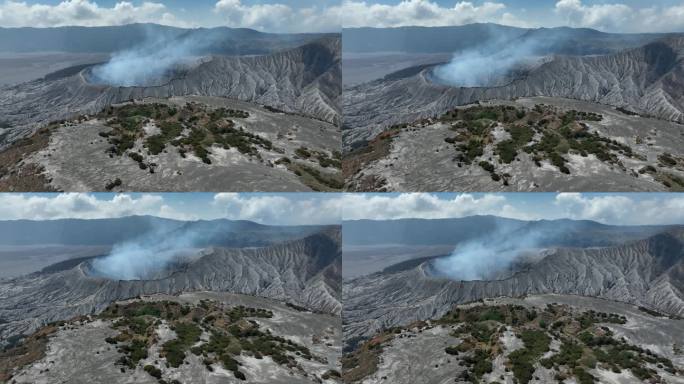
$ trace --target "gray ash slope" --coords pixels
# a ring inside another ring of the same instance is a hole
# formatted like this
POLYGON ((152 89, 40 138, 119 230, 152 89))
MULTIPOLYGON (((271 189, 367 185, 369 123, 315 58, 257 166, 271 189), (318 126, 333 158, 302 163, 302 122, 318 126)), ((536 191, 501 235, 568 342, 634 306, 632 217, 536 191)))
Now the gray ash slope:
POLYGON ((211 291, 245 294, 285 301, 319 312, 339 314, 341 310, 340 298, 341 265, 340 228, 336 226, 325 226, 311 233, 304 233, 299 237, 291 233, 289 240, 266 246, 241 244, 242 248, 210 247, 203 249, 192 261, 180 265, 164 277, 154 280, 113 280, 92 274, 91 260, 85 260, 79 263, 0 282, 0 335, 2 340, 10 340, 29 334, 48 322, 67 319, 79 315, 97 313, 114 301, 154 294, 178 294, 184 292, 211 291))
POLYGON ((343 288, 343 298, 345 305, 343 313, 344 329, 347 341, 347 348, 352 348, 359 339, 367 338, 382 329, 426 319, 440 317, 456 304, 468 303, 486 298, 505 297, 516 297, 535 294, 562 294, 594 297, 645 306, 668 314, 680 316, 684 315, 684 227, 675 226, 648 237, 610 246, 588 246, 581 248, 558 247, 553 249, 542 259, 521 269, 509 277, 501 280, 482 280, 460 281, 436 276, 431 272, 432 260, 409 263, 374 274, 346 281, 343 288))
POLYGON ((637 48, 631 48, 615 53, 597 56, 559 56, 506 85, 495 87, 453 87, 435 83, 432 79, 432 67, 420 68, 414 71, 404 70, 401 76, 388 76, 383 79, 345 89, 343 100, 345 140, 345 147, 353 147, 371 138, 388 126, 399 123, 408 123, 422 118, 438 116, 453 107, 485 100, 538 96, 570 98, 626 108, 638 113, 684 123, 684 36, 674 35, 657 40, 637 48))
POLYGON ((0 115, 8 128, 1 133, 2 146, 31 133, 41 124, 85 114, 95 113, 110 105, 136 99, 194 95, 223 97, 267 105, 289 112, 297 113, 336 124, 341 119, 338 105, 341 92, 340 37, 332 36, 312 41, 298 47, 260 56, 214 56, 163 85, 122 87, 94 84, 88 81, 87 68, 77 72, 63 71, 64 76, 52 76, 0 90, 0 115))

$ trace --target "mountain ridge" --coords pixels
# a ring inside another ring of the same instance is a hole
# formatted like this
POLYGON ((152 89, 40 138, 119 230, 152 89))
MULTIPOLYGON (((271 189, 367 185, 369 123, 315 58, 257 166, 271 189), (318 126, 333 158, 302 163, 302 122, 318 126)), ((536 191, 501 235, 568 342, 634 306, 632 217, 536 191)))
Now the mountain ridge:
POLYGON ((427 267, 428 260, 413 268, 365 276, 344 282, 343 290, 345 330, 352 340, 367 337, 382 329, 441 316, 455 304, 460 304, 496 297, 517 297, 534 294, 565 294, 596 297, 643 306, 676 316, 684 316, 684 272, 684 227, 669 229, 649 237, 615 246, 580 248, 558 248, 534 264, 502 280, 481 280, 461 281, 432 276, 427 267))
POLYGON ((10 126, 0 133, 0 146, 7 146, 13 142, 34 132, 37 128, 50 122, 72 118, 78 115, 96 113, 108 106, 136 99, 194 95, 222 97, 266 105, 288 112, 301 114, 335 124, 339 123, 340 113, 338 102, 341 95, 341 85, 336 81, 341 75, 340 39, 336 37, 325 37, 294 48, 266 55, 256 56, 214 56, 190 70, 182 76, 173 78, 163 85, 126 87, 97 84, 89 82, 84 74, 89 68, 67 76, 48 80, 42 79, 0 89, 0 113, 3 117, 3 124, 10 126))
POLYGON ((339 315, 341 308, 338 276, 333 272, 341 270, 341 250, 338 237, 339 227, 330 227, 302 238, 256 248, 231 248, 211 247, 202 251, 196 259, 178 267, 167 275, 151 280, 114 280, 90 273, 90 260, 86 260, 69 269, 61 269, 47 273, 36 273, 0 282, 0 297, 3 303, 0 309, 0 334, 4 341, 21 334, 28 334, 46 323, 101 311, 112 302, 152 294, 177 294, 183 292, 215 291, 246 294, 290 302, 313 311, 339 315))
POLYGON ((684 124, 684 101, 678 93, 684 86, 684 36, 678 35, 657 40, 636 48, 625 49, 613 54, 597 56, 558 56, 505 85, 488 87, 458 87, 439 84, 432 81, 432 67, 428 66, 415 73, 408 72, 407 76, 396 78, 389 76, 383 79, 347 88, 343 100, 344 111, 345 147, 352 148, 370 139, 389 126, 438 116, 454 107, 489 100, 510 100, 515 98, 541 96, 574 99, 625 108, 637 113, 684 124))

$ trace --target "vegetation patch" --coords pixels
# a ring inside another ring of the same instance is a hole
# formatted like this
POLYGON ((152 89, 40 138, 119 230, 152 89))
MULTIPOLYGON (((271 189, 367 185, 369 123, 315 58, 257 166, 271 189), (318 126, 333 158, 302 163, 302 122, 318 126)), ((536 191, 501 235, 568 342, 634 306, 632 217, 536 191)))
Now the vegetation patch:
POLYGON ((249 112, 224 108, 212 109, 197 103, 191 102, 179 107, 158 103, 129 104, 105 109, 99 116, 112 130, 98 133, 101 137, 105 138, 111 145, 107 151, 112 156, 120 156, 126 153, 144 169, 153 173, 154 169, 145 160, 144 154, 137 152, 128 152, 135 147, 136 140, 141 139, 148 155, 157 155, 165 151, 171 145, 176 147, 181 157, 186 157, 188 153, 192 153, 207 164, 211 164, 210 156, 213 145, 226 149, 235 148, 243 154, 259 158, 258 148, 273 149, 272 141, 236 126, 234 119, 244 119, 249 117, 249 112))
MULTIPOLYGON (((345 154, 342 163, 342 176, 344 180, 348 180, 356 175, 369 164, 380 159, 384 158, 389 155, 393 139, 401 132, 402 126, 395 126, 381 133, 365 145, 345 154)), ((361 176, 361 178, 356 189, 365 191, 374 190, 382 191, 384 182, 371 176, 365 177, 361 176)))
MULTIPOLYGON (((133 369, 149 357, 149 348, 158 341, 156 331, 164 323, 175 332, 176 337, 162 344, 160 354, 165 360, 167 367, 177 368, 184 364, 189 353, 199 356, 209 371, 217 364, 232 372, 235 377, 241 380, 248 380, 241 370, 237 356, 246 355, 261 359, 269 357, 278 364, 298 369, 297 357, 311 361, 314 357, 308 348, 293 341, 273 334, 269 331, 262 331, 255 318, 270 318, 274 315, 270 310, 240 306, 228 307, 213 301, 203 300, 197 305, 190 306, 168 301, 157 301, 151 302, 137 301, 123 305, 113 304, 104 311, 100 316, 114 321, 112 326, 120 332, 116 337, 105 339, 108 343, 115 344, 122 355, 118 362, 125 368, 133 369), (203 338, 203 334, 209 335, 208 340, 203 338)), ((154 365, 147 364, 142 368, 162 383, 164 372, 154 365)))
POLYGON ((380 356, 383 350, 383 346, 394 338, 395 333, 391 330, 365 342, 358 348, 354 352, 344 355, 342 359, 342 378, 345 383, 357 382, 370 375, 377 372, 380 356))
POLYGON ((45 355, 47 348, 49 337, 56 332, 60 324, 56 323, 45 326, 30 336, 21 339, 10 340, 10 345, 3 350, 0 350, 0 382, 11 382, 15 369, 22 367, 42 359, 45 355))
POLYGON ((479 383, 493 370, 492 362, 507 351, 502 338, 506 331, 512 332, 522 343, 523 347, 506 353, 505 367, 516 383, 524 384, 534 380, 536 371, 540 366, 550 370, 558 381, 574 378, 577 383, 596 383, 597 379, 590 372, 597 368, 618 373, 627 370, 644 382, 663 382, 662 371, 672 375, 683 375, 684 371, 677 369, 669 359, 648 350, 629 344, 622 338, 616 337, 607 325, 612 324, 624 325, 628 319, 621 315, 590 310, 581 312, 567 305, 550 304, 542 308, 534 308, 511 304, 501 305, 479 305, 457 306, 440 318, 427 323, 391 328, 360 345, 355 351, 346 355, 343 360, 345 382, 357 382, 377 371, 377 366, 382 358, 382 349, 396 337, 413 337, 430 327, 450 327, 455 329, 449 335, 459 339, 459 343, 445 346, 437 345, 449 359, 462 368, 456 376, 456 381, 479 383), (554 339, 560 346, 556 349, 550 348, 554 339))
POLYGON ((303 183, 315 191, 339 191, 344 187, 344 183, 342 176, 339 172, 329 172, 320 170, 299 161, 297 162, 284 162, 288 169, 298 176, 303 183))
POLYGON ((0 153, 0 191, 9 192, 17 192, 56 191, 48 185, 50 181, 44 174, 44 169, 40 166, 32 164, 24 164, 22 161, 28 156, 34 153, 42 150, 48 147, 49 142, 52 131, 60 127, 62 123, 54 123, 37 131, 34 135, 20 140, 1 152, 0 153))
MULTIPOLYGON (((456 151, 455 159, 459 166, 475 162, 480 165, 492 175, 492 179, 508 184, 508 177, 498 174, 487 164, 496 165, 478 160, 484 153, 484 147, 491 143, 500 163, 509 164, 516 160, 521 152, 526 152, 539 167, 544 159, 555 166, 560 172, 570 174, 570 169, 566 166, 568 154, 576 154, 584 157, 593 155, 603 162, 620 166, 620 156, 629 157, 635 156, 629 146, 590 131, 585 121, 600 121, 604 118, 596 113, 573 110, 566 111, 549 105, 538 104, 532 109, 504 105, 496 106, 486 106, 478 105, 467 108, 458 108, 447 112, 438 119, 443 123, 449 124, 456 136, 445 138, 446 143, 453 144, 456 151), (510 139, 494 140, 494 129, 498 127, 502 128, 510 135, 510 139)), ((670 158, 661 160, 671 164, 670 158)))

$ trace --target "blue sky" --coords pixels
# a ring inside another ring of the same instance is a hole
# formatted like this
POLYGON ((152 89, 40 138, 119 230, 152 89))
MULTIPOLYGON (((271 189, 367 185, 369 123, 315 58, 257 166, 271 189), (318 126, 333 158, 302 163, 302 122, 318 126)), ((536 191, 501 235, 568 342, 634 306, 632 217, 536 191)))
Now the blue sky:
POLYGON ((587 27, 609 32, 661 32, 684 31, 684 0, 663 0, 654 2, 638 0, 445 0, 188 0, 0 0, 0 26, 33 26, 42 27, 72 25, 115 25, 136 22, 149 22, 186 27, 208 27, 217 26, 246 27, 269 32, 336 32, 342 24, 346 27, 393 27, 411 25, 437 26, 442 25, 458 25, 476 22, 490 22, 525 27, 547 27, 562 26, 587 27))
POLYGON ((18 194, 0 193, 0 220, 25 219, 41 220, 63 218, 96 218, 147 215, 187 220, 224 218, 250 220, 266 224, 333 224, 345 220, 367 219, 436 218, 462 217, 476 215, 492 215, 527 220, 568 218, 594 220, 602 223, 619 225, 660 224, 684 224, 684 193, 627 193, 623 194, 583 193, 388 193, 375 194, 353 193, 171 193, 153 194, 143 193, 121 194, 104 193, 86 194, 77 193, 57 194, 18 194))

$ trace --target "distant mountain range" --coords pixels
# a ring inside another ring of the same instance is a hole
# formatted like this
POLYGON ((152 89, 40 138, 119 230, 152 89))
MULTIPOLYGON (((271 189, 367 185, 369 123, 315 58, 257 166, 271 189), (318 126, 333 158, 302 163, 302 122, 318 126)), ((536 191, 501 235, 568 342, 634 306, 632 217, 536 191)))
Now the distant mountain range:
POLYGON ((342 33, 344 52, 406 52, 421 53, 456 52, 479 47, 486 44, 499 45, 521 44, 535 40, 539 53, 550 54, 588 55, 615 52, 622 49, 639 46, 671 34, 663 33, 623 34, 601 32, 593 29, 564 27, 552 28, 521 28, 489 23, 477 23, 457 26, 435 27, 362 28, 345 28, 342 33))
POLYGON ((69 27, 39 28, 24 27, 20 28, 0 28, 0 52, 26 52, 57 51, 77 53, 111 53, 132 48, 149 39, 174 39, 180 42, 193 39, 206 42, 200 54, 225 54, 229 55, 266 54, 279 50, 295 47, 319 38, 334 34, 279 34, 265 33, 245 28, 231 28, 225 27, 188 29, 152 24, 129 24, 120 26, 88 27, 69 27))
POLYGON ((475 48, 489 44, 502 46, 528 43, 534 39, 538 54, 560 54, 579 55, 602 54, 614 52, 627 48, 639 46, 668 35, 664 33, 644 34, 622 34, 606 33, 591 29, 563 27, 551 28, 520 28, 488 23, 477 23, 458 26, 430 27, 365 28, 343 28, 343 51, 348 52, 366 53, 383 52, 433 53, 444 52, 456 52, 475 48))
POLYGON ((37 245, 50 244, 73 245, 99 245, 106 246, 155 234, 171 236, 175 233, 191 230, 204 235, 199 237, 199 243, 209 246, 261 246, 302 237, 319 230, 324 226, 268 226, 249 221, 220 219, 216 220, 181 221, 148 216, 130 216, 121 218, 99 219, 64 219, 39 221, 23 220, 0 221, 0 245, 37 245))
POLYGON ((629 240, 644 238, 670 227, 667 226, 611 226, 588 220, 572 220, 566 219, 530 221, 511 219, 494 216, 470 216, 461 218, 431 219, 364 220, 343 221, 343 241, 345 245, 401 244, 406 245, 455 245, 461 242, 475 238, 486 238, 494 233, 503 234, 513 237, 536 231, 543 231, 546 243, 558 246, 603 246, 619 244, 629 240))

